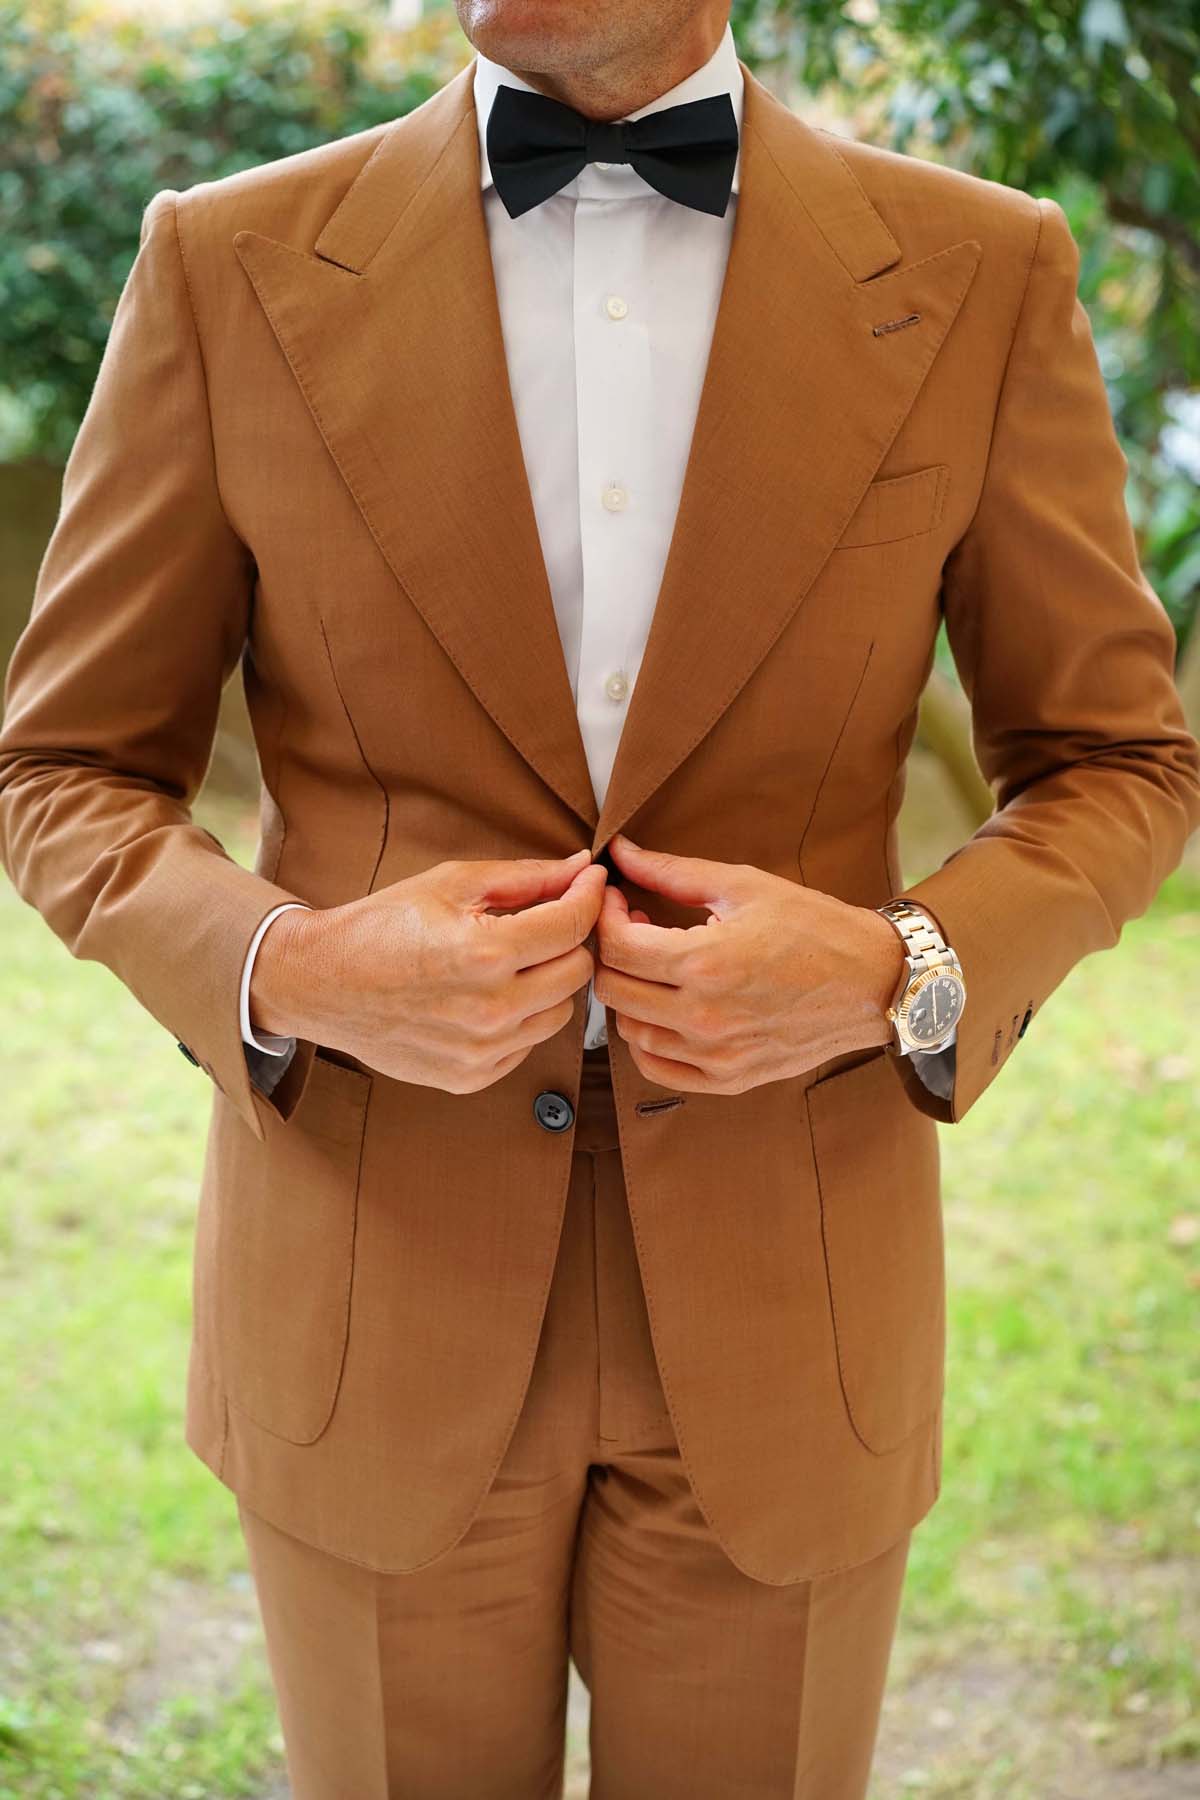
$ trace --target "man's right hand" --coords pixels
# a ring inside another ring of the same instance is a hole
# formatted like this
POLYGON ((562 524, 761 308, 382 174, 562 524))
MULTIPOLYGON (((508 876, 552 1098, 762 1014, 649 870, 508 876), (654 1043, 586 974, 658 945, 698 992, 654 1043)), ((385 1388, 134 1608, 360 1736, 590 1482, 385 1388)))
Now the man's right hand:
POLYGON ((250 980, 250 1012, 256 1030, 304 1038, 344 1052, 383 1075, 456 1093, 476 1092, 503 1077, 572 1018, 574 995, 593 975, 596 960, 584 942, 597 924, 607 872, 585 849, 566 859, 452 860, 337 908, 286 911, 273 922, 259 945, 250 980))

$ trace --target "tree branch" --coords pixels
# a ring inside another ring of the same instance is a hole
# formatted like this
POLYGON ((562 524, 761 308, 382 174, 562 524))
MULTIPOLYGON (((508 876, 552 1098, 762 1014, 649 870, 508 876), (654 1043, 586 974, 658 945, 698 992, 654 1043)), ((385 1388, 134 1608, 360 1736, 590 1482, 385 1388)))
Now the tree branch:
POLYGON ((1164 214, 1150 212, 1141 203, 1105 189, 1106 210, 1115 222, 1151 232, 1179 253, 1182 260, 1193 273, 1200 277, 1200 243, 1183 221, 1164 214))

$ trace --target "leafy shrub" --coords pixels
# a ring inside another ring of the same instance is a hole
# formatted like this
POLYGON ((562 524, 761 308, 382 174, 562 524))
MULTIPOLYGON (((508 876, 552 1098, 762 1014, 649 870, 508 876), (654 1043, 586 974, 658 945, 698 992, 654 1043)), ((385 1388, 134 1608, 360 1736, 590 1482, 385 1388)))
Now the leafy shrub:
POLYGON ((143 207, 160 187, 185 188, 364 129, 409 111, 442 86, 470 49, 451 16, 440 14, 412 32, 390 32, 360 7, 233 4, 213 18, 168 24, 61 5, 41 10, 20 0, 0 0, 0 458, 39 455, 61 462, 69 450, 88 400, 119 292, 136 253, 143 207))

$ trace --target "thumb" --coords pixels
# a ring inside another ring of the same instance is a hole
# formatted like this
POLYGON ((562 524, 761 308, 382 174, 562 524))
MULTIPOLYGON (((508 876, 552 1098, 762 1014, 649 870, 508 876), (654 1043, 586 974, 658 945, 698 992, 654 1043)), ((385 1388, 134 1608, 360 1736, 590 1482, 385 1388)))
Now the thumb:
POLYGON ((586 848, 566 858, 479 859, 465 864, 462 882, 456 889, 456 897, 468 905, 521 906, 559 897, 590 864, 591 852, 586 848))
POLYGON ((612 838, 610 846, 614 860, 622 874, 641 887, 687 905, 710 908, 725 914, 733 909, 740 891, 738 866, 714 860, 691 857, 644 848, 619 833, 612 838))

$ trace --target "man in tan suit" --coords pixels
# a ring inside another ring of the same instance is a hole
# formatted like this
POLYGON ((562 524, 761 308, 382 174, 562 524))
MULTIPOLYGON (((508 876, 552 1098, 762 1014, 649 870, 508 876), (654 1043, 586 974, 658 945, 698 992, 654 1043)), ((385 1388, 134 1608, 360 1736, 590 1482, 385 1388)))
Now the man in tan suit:
POLYGON ((1138 565, 1110 411, 1076 282, 1079 255, 1056 203, 813 128, 778 103, 733 52, 724 0, 459 0, 478 57, 419 109, 384 126, 150 203, 9 680, 0 755, 0 849, 14 883, 74 952, 112 967, 214 1085, 197 1232, 187 1442, 236 1495, 259 1591, 296 1800, 528 1800, 560 1792, 568 1653, 591 1690, 592 1793, 600 1800, 862 1800, 911 1532, 940 1490, 944 1313, 938 1134, 984 1095, 1069 969, 1147 907, 1200 818, 1200 758, 1173 687, 1173 630, 1138 565), (938 871, 902 891, 895 826, 919 702, 944 616, 997 810, 938 871), (262 767, 262 835, 253 873, 192 821, 224 682, 240 662, 262 767))

